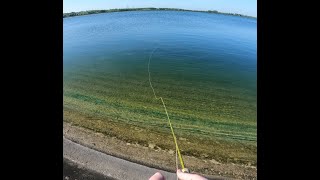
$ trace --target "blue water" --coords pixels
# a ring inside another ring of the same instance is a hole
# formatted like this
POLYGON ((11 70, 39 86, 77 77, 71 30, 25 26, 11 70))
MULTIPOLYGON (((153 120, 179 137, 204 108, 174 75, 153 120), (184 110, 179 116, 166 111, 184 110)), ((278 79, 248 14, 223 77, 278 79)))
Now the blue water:
MULTIPOLYGON (((210 92, 207 97, 213 97, 205 103, 222 108, 205 115, 209 118, 221 117, 225 114, 226 119, 235 118, 245 121, 249 119, 252 122, 256 121, 256 83, 257 61, 257 23, 256 19, 225 15, 196 12, 166 11, 133 11, 131 12, 118 12, 75 17, 63 19, 63 37, 64 87, 68 87, 68 83, 75 79, 75 72, 86 72, 95 73, 104 78, 119 76, 119 79, 124 76, 132 82, 141 82, 141 86, 148 88, 146 67, 150 53, 153 49, 158 48, 153 56, 151 69, 155 87, 158 82, 169 84, 173 86, 185 86, 186 92, 191 87, 202 92, 210 92), (219 90, 224 91, 226 99, 220 99, 214 104, 210 104, 219 90), (228 105, 229 109, 222 109, 228 105), (239 101, 234 100, 236 97, 239 101)), ((185 93, 187 97, 195 93, 190 91, 185 93)), ((186 109, 191 107, 182 107, 186 109)))
MULTIPOLYGON (((90 62, 96 59, 110 57, 114 55, 147 55, 154 47, 159 47, 159 53, 163 54, 172 58, 180 59, 185 63, 196 63, 201 70, 199 71, 212 71, 218 68, 216 72, 231 72, 236 82, 238 77, 254 80, 246 84, 255 88, 257 47, 257 23, 255 19, 224 15, 192 12, 158 11, 144 11, 140 12, 120 12, 65 18, 63 24, 64 60, 65 66, 70 62, 85 60, 90 62)), ((230 78, 231 75, 224 74, 230 78)))

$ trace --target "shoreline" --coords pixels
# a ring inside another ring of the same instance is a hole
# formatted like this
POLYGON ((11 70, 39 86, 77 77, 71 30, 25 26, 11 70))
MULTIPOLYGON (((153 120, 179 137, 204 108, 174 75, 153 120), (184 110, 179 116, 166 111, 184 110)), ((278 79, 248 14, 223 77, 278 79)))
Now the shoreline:
MULTIPOLYGON (((147 179, 152 176, 155 172, 159 172, 167 178, 165 179, 176 179, 176 175, 175 171, 171 172, 160 168, 156 168, 143 164, 135 162, 130 161, 124 158, 121 158, 101 152, 73 141, 63 136, 63 148, 64 150, 63 155, 64 163, 68 166, 64 167, 64 171, 69 171, 67 170, 73 169, 73 173, 68 172, 63 175, 66 176, 70 176, 70 174, 74 176, 84 176, 88 174, 95 177, 111 179, 147 179)), ((234 180, 233 178, 200 174, 210 180, 234 180)))
POLYGON ((242 17, 246 18, 257 19, 257 17, 250 16, 236 13, 231 13, 221 12, 214 10, 203 11, 199 10, 180 9, 172 8, 126 8, 122 9, 117 9, 99 10, 93 10, 81 11, 75 12, 63 13, 63 18, 68 18, 72 17, 89 15, 96 14, 109 13, 118 12, 137 11, 174 11, 193 12, 197 12, 213 14, 218 14, 232 16, 242 17))
MULTIPOLYGON (((151 146, 147 147, 139 144, 133 144, 125 142, 115 137, 110 137, 100 133, 65 122, 63 122, 63 136, 73 142, 101 153, 106 154, 134 163, 140 164, 152 168, 160 169, 170 173, 175 172, 175 155, 170 151, 155 148, 151 146)), ((215 160, 205 160, 190 156, 184 156, 185 165, 194 172, 209 177, 233 178, 238 179, 256 179, 256 175, 257 171, 256 167, 229 163, 228 164, 216 162, 215 160)))

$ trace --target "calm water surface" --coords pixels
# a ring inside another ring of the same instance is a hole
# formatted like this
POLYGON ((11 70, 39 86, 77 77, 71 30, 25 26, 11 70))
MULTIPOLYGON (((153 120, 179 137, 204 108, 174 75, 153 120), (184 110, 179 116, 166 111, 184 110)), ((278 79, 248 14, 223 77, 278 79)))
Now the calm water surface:
MULTIPOLYGON (((63 33, 64 93, 64 106, 84 111, 85 107, 75 104, 76 99, 89 100, 84 97, 97 98, 110 104, 117 102, 119 106, 105 116, 112 116, 114 111, 129 112, 124 115, 131 120, 142 119, 141 115, 150 116, 142 109, 154 106, 153 96, 152 91, 149 86, 147 68, 148 58, 153 49, 157 48, 151 61, 151 74, 156 93, 164 97, 167 104, 169 113, 175 118, 174 122, 178 124, 184 122, 200 126, 203 121, 203 128, 211 128, 225 133, 242 135, 247 140, 256 140, 256 89, 257 57, 257 23, 256 19, 214 14, 191 12, 161 11, 136 11, 132 12, 119 12, 67 18, 63 18, 63 33), (225 122, 230 124, 217 126, 214 122, 225 122), (240 128, 236 128, 237 124, 246 124, 240 128), (129 107, 135 107, 136 111, 131 111, 129 107)), ((159 112, 163 111, 159 106, 159 112)))

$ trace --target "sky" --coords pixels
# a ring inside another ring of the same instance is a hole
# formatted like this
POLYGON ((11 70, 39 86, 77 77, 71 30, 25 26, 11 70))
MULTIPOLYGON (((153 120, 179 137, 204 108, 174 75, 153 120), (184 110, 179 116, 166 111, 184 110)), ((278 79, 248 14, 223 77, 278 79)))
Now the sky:
POLYGON ((63 13, 72 12, 82 11, 89 10, 110 9, 121 8, 137 8, 144 7, 167 8, 177 8, 193 10, 216 10, 220 12, 233 13, 237 13, 257 17, 257 0, 63 0, 63 13))

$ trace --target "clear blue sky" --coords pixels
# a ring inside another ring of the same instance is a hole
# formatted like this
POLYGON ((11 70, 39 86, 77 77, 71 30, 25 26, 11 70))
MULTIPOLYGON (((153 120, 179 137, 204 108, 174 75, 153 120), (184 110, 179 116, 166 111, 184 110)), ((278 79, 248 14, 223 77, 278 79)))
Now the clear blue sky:
POLYGON ((158 7, 178 8, 196 10, 216 10, 222 12, 233 13, 237 13, 257 17, 257 0, 63 0, 63 13, 70 12, 74 12, 86 10, 110 9, 119 8, 130 8, 149 7, 153 7, 160 8, 158 7))

